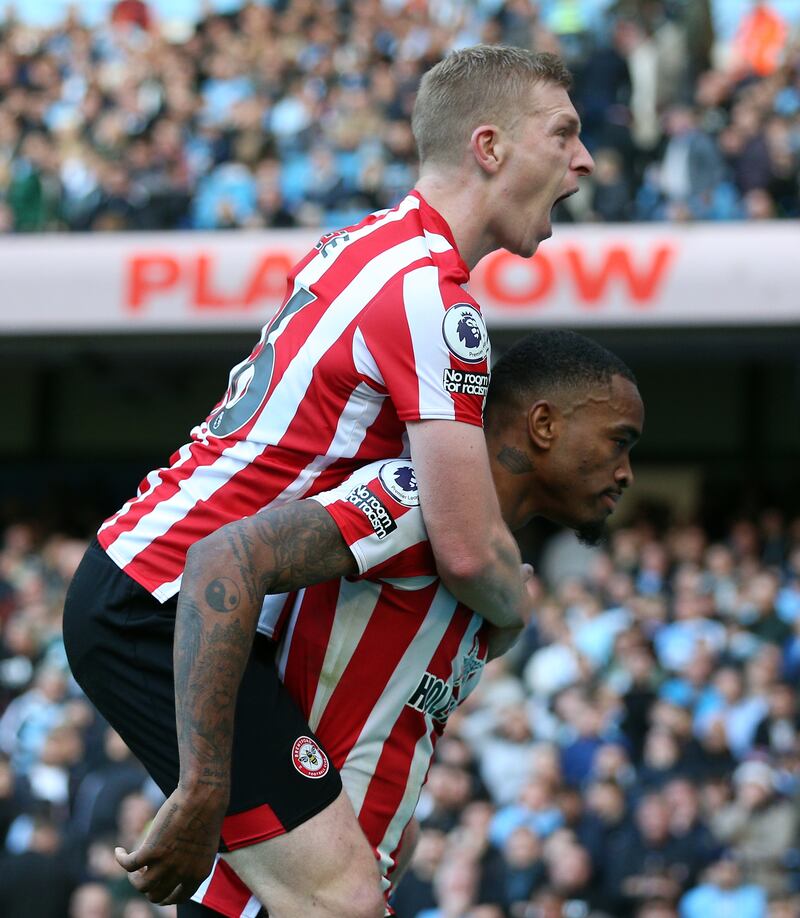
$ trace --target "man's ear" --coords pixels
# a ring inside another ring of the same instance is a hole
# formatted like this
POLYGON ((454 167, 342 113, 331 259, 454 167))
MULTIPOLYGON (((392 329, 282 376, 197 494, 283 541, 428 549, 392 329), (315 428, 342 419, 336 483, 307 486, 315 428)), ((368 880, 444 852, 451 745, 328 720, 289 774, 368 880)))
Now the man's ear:
POLYGON ((505 155, 505 144, 500 130, 496 125, 486 124, 477 127, 473 132, 470 139, 470 148, 475 159, 481 170, 488 174, 494 174, 498 171, 501 162, 505 155))
POLYGON ((547 400, 537 400, 529 409, 527 418, 528 422, 528 434, 534 446, 540 450, 550 450, 557 436, 559 424, 556 407, 547 400))

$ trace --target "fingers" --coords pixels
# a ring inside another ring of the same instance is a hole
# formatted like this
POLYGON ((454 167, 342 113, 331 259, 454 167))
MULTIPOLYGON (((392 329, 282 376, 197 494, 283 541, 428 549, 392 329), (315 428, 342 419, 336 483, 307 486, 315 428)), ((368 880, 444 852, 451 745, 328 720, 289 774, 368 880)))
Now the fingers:
POLYGON ((175 876, 166 875, 152 885, 140 890, 152 903, 163 905, 176 904, 188 900, 196 888, 196 884, 185 884, 181 882, 175 885, 175 876))
POLYGON ((173 904, 185 901, 190 897, 197 887, 198 883, 186 882, 176 882, 175 870, 167 870, 156 867, 145 867, 130 874, 129 879, 132 885, 150 901, 156 904, 173 904))
POLYGON ((129 853, 122 847, 115 847, 114 854, 117 861, 129 873, 142 867, 145 863, 139 861, 139 856, 141 848, 129 853))
MULTIPOLYGON (((146 862, 148 855, 141 849, 128 853, 122 846, 114 849, 115 859, 128 871, 131 884, 152 902, 157 904, 168 905, 187 901, 198 887, 200 881, 189 879, 178 880, 176 873, 180 872, 167 865, 146 862)), ((148 856, 153 857, 153 852, 148 856)))
POLYGON ((159 904, 164 905, 178 904, 186 901, 191 897, 191 893, 186 894, 183 892, 184 888, 183 884, 179 883, 168 897, 162 900, 159 904))

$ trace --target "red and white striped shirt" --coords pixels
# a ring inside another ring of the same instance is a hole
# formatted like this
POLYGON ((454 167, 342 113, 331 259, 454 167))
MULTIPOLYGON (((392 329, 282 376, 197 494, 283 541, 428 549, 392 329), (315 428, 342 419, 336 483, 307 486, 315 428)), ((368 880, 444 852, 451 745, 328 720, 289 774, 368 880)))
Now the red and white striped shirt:
POLYGON ((414 191, 393 210, 370 215, 360 225, 325 236, 288 276, 287 295, 281 310, 265 328, 251 355, 231 371, 227 393, 208 418, 191 432, 191 440, 172 456, 169 467, 152 471, 140 485, 138 494, 100 527, 98 540, 115 562, 162 602, 178 591, 189 545, 225 524, 273 505, 326 490, 366 463, 389 456, 408 456, 405 422, 423 419, 455 419, 480 426, 489 370, 489 341, 479 307, 464 289, 469 270, 458 254, 447 223, 414 191))
MULTIPOLYGON (((259 631, 280 636, 277 659, 280 675, 337 769, 366 836, 376 850, 387 893, 403 832, 415 810, 436 743, 452 710, 477 685, 487 657, 487 643, 483 619, 459 604, 438 579, 419 506, 412 466, 406 459, 375 463, 359 470, 340 486, 314 498, 328 509, 357 561, 359 576, 308 588, 290 597, 273 597, 262 613, 259 631)), ((198 890, 197 899, 233 918, 257 913, 257 902, 229 869, 219 862, 211 876, 198 890)))

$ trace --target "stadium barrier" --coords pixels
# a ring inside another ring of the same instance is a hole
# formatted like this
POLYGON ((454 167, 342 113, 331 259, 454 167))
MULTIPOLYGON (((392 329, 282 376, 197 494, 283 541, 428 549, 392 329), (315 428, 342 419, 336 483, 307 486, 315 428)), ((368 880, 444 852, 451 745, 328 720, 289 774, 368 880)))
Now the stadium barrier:
MULTIPOLYGON (((783 325, 800 323, 800 232, 795 222, 759 223, 756 233, 752 224, 645 224, 557 227, 555 238, 544 243, 534 258, 525 260, 500 250, 486 257, 474 271, 469 289, 482 305, 490 327, 526 327, 532 324, 584 326, 783 325)), ((173 331, 236 330, 261 325, 278 306, 284 294, 287 270, 319 240, 318 233, 304 230, 249 232, 10 236, 0 245, 0 334, 105 333, 173 331)), ((342 233, 323 237, 330 257, 346 240, 342 233)))

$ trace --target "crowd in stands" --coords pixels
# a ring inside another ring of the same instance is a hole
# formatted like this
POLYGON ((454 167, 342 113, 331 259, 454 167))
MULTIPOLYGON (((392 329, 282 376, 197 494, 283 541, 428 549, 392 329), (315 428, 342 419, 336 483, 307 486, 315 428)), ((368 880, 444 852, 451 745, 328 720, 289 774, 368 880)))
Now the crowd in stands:
POLYGON ((122 0, 106 3, 106 17, 84 26, 78 4, 57 23, 35 24, 8 14, 0 21, 0 231, 338 226, 395 203, 415 181, 416 155, 408 120, 420 75, 451 49, 481 41, 505 43, 561 53, 575 74, 574 97, 597 169, 583 191, 561 207, 558 219, 580 221, 769 219, 800 217, 800 5, 794 0, 751 3, 738 0, 452 0, 285 0, 225 4, 197 22, 167 17, 168 3, 122 0))
MULTIPOLYGON (((675 525, 662 531, 643 521, 618 529, 601 548, 584 549, 566 532, 550 539, 537 563, 540 595, 534 620, 512 652, 489 665, 480 685, 451 716, 417 810, 421 828, 417 851, 394 900, 399 918, 792 918, 800 914, 800 710, 795 686, 800 675, 800 523, 770 509, 755 521, 739 518, 715 541, 699 525, 675 525)), ((136 894, 112 856, 115 844, 129 848, 164 799, 117 736, 91 709, 68 673, 59 630, 64 592, 86 543, 18 522, 4 529, 0 546, 0 913, 6 918, 145 918, 173 913, 156 909, 136 894)))
MULTIPOLYGON (((162 4, 122 0, 89 28, 71 11, 60 22, 34 25, 8 15, 0 20, 0 231, 206 229, 341 225, 394 202, 415 182, 415 151, 408 120, 420 74, 450 49, 484 40, 561 52, 575 74, 574 96, 597 172, 560 210, 561 220, 588 221, 800 218, 800 3, 741 3, 723 31, 711 13, 725 0, 433 0, 281 0, 227 6, 193 24, 163 19, 162 4)), ((479 687, 451 717, 419 806, 420 836, 411 866, 394 899, 399 918, 796 918, 800 913, 800 711, 795 687, 800 676, 800 522, 769 510, 755 520, 739 519, 717 540, 695 524, 661 530, 643 522, 617 530, 606 547, 586 553, 565 535, 552 540, 537 566, 542 591, 534 621, 512 653, 490 665, 479 687)), ((133 846, 163 797, 115 733, 94 712, 68 674, 61 638, 63 594, 87 543, 19 521, 0 532, 0 916, 7 918, 172 918, 175 909, 153 907, 134 891, 113 857, 114 845, 133 846)))

